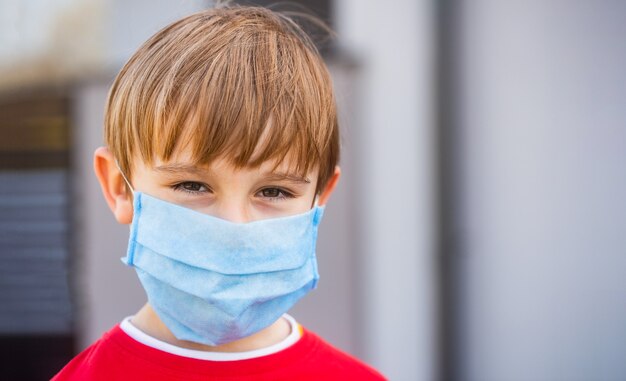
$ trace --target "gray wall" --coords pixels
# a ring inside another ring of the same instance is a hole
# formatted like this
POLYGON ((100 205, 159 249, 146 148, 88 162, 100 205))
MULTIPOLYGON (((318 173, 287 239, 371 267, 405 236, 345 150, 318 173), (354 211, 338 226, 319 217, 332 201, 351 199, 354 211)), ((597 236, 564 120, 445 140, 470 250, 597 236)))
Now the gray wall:
POLYGON ((355 181, 351 196, 356 206, 351 218, 354 233, 351 239, 359 250, 355 253, 356 274, 359 278, 359 311, 354 323, 360 325, 359 352, 392 380, 430 380, 436 378, 435 364, 437 360, 435 233, 436 225, 434 185, 435 181, 434 96, 433 40, 434 14, 432 1, 401 0, 382 2, 364 2, 360 0, 337 0, 335 4, 337 14, 336 22, 340 46, 354 57, 359 66, 356 83, 354 124, 350 127, 347 139, 355 149, 355 181))
POLYGON ((626 380, 626 202, 626 43, 626 3, 621 1, 498 1, 476 0, 463 3, 457 37, 462 47, 457 64, 461 80, 458 89, 459 108, 457 122, 459 185, 457 193, 461 206, 457 216, 460 244, 459 331, 457 375, 459 380, 551 380, 626 380))

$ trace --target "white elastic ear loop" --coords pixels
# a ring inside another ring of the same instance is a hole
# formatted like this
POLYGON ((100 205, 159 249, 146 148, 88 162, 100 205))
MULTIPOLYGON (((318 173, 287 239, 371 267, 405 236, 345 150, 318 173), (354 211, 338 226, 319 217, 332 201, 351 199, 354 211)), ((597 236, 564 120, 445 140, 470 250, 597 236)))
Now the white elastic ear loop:
POLYGON ((127 178, 124 173, 121 169, 117 160, 115 160, 115 163, 122 176, 126 183, 129 187, 131 191, 131 192, 134 196, 134 189, 127 178))
POLYGON ((313 204, 313 208, 318 207, 319 205, 319 195, 317 194, 316 193, 313 204))

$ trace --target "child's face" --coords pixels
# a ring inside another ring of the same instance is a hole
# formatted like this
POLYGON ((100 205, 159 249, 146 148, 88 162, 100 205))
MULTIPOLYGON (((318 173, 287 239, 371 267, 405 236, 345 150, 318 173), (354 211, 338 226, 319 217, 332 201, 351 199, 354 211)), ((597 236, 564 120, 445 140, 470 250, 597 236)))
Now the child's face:
POLYGON ((135 190, 178 205, 233 222, 245 222, 292 215, 306 212, 313 206, 315 195, 318 172, 317 167, 303 177, 291 170, 288 158, 274 171, 274 162, 265 162, 258 168, 249 168, 237 169, 224 159, 215 160, 210 166, 198 166, 193 164, 184 152, 165 162, 157 160, 152 166, 147 166, 138 159, 133 169, 132 184, 135 190))

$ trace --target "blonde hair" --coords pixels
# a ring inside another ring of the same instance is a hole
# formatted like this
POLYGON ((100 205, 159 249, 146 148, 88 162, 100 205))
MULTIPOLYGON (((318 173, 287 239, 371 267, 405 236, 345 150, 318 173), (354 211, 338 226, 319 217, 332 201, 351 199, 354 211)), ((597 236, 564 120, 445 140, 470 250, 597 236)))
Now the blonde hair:
POLYGON ((288 156, 299 173, 304 174, 319 164, 318 192, 332 175, 339 158, 339 136, 336 107, 330 76, 322 58, 311 40, 291 17, 260 7, 224 6, 206 10, 186 17, 164 28, 146 41, 124 66, 116 78, 110 91, 105 116, 105 142, 116 158, 122 171, 131 177, 132 159, 136 155, 147 164, 152 164, 157 157, 167 162, 178 149, 189 148, 195 164, 209 165, 216 158, 224 157, 237 167, 256 167, 268 160, 276 160, 278 165, 288 156))

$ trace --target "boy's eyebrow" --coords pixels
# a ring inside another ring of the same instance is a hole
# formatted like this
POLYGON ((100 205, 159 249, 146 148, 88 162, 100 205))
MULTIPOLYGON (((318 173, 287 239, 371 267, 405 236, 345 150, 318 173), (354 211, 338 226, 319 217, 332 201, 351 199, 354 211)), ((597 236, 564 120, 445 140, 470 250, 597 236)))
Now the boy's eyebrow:
POLYGON ((194 165, 178 164, 167 164, 154 167, 154 170, 171 174, 181 173, 201 175, 206 174, 207 170, 194 165))
MULTIPOLYGON (((167 164, 154 167, 154 170, 171 174, 192 174, 200 176, 202 175, 206 175, 210 170, 193 165, 181 164, 175 163, 177 164, 167 164)), ((306 177, 295 174, 278 171, 273 172, 268 172, 263 174, 265 179, 275 181, 286 180, 299 183, 304 183, 308 184, 312 182, 306 177)))
POLYGON ((308 184, 312 182, 308 178, 294 174, 283 172, 271 172, 264 174, 265 178, 269 180, 279 181, 282 180, 286 180, 299 183, 304 183, 308 184))

